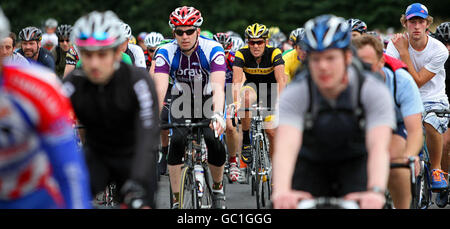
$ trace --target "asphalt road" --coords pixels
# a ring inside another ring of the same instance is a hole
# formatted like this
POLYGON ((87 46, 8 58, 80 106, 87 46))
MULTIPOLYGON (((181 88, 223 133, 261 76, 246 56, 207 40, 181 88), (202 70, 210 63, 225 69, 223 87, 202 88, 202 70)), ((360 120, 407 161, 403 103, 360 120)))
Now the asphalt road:
MULTIPOLYGON (((257 209, 256 204, 256 197, 251 195, 251 188, 250 184, 242 184, 236 183, 230 184, 226 183, 226 203, 227 209, 257 209)), ((158 182, 157 203, 157 209, 170 209, 169 198, 170 193, 169 188, 169 181, 168 176, 161 176, 161 180, 158 182)), ((441 209, 434 204, 429 209, 441 209)), ((437 194, 433 193, 433 202, 436 198, 436 195, 437 194)), ((446 205, 445 209, 450 209, 450 205, 446 205)))

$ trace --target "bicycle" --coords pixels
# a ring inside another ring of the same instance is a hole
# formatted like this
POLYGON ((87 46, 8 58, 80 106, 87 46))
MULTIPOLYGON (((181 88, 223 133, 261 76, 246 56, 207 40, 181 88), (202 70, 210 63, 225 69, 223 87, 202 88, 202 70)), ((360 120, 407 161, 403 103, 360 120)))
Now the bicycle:
POLYGON ((251 177, 252 196, 256 193, 256 201, 258 209, 265 208, 269 207, 271 192, 272 189, 271 184, 271 172, 272 168, 271 163, 269 156, 269 143, 265 132, 263 128, 264 117, 262 114, 262 112, 271 110, 269 109, 271 108, 261 107, 255 104, 250 108, 243 108, 239 111, 255 111, 257 115, 253 115, 251 122, 250 133, 251 131, 251 145, 252 153, 254 160, 247 168, 250 167, 248 170, 250 171, 251 177))
MULTIPOLYGON (((185 153, 183 160, 184 164, 182 168, 180 191, 179 209, 207 209, 212 207, 212 188, 211 183, 212 179, 207 162, 207 156, 206 144, 203 137, 202 128, 209 128, 210 120, 206 120, 192 124, 191 120, 186 120, 185 123, 174 123, 161 125, 161 129, 184 128, 188 128, 188 133, 186 137, 187 141, 185 153), (203 177, 198 175, 203 171, 203 177)), ((170 206, 173 206, 173 198, 170 199, 170 206)), ((173 191, 169 185, 171 196, 172 197, 173 191)))
MULTIPOLYGON (((438 196, 436 198, 436 204, 438 207, 443 208, 449 203, 448 192, 449 192, 449 188, 448 185, 446 189, 440 190, 437 191, 439 196, 444 196, 446 199, 443 201, 439 201, 437 200, 438 196)), ((450 118, 450 109, 433 109, 429 111, 425 114, 434 113, 439 117, 444 117, 448 119, 450 118)), ((448 177, 447 180, 447 185, 450 181, 450 180, 448 177)), ((424 117, 426 117, 425 115, 424 117)))
POLYGON ((318 198, 310 199, 305 199, 300 201, 297 206, 297 209, 359 209, 359 206, 357 202, 352 200, 345 200, 341 198, 329 197, 316 197, 318 198))
MULTIPOLYGON (((415 193, 417 200, 413 201, 416 203, 415 208, 422 209, 426 209, 432 205, 432 194, 433 190, 431 188, 431 162, 429 156, 429 154, 426 143, 426 137, 425 130, 423 130, 424 136, 424 141, 422 149, 419 155, 420 159, 420 171, 415 188, 415 193)), ((431 113, 435 113, 439 117, 449 117, 450 113, 450 109, 433 109, 425 113, 424 117, 431 113)), ((441 190, 441 192, 448 191, 448 186, 446 190, 441 190)))

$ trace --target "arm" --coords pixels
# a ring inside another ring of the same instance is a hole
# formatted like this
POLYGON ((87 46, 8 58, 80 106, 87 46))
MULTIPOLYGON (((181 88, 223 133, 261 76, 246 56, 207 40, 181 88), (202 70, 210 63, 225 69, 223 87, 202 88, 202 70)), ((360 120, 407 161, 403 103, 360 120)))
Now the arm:
POLYGON ((214 112, 223 112, 225 101, 225 94, 223 89, 225 86, 225 72, 223 71, 214 71, 216 72, 212 72, 210 76, 213 93, 213 106, 214 112))
POLYGON ((278 65, 274 67, 275 77, 278 84, 278 94, 281 94, 286 85, 287 80, 287 76, 285 73, 285 67, 283 63, 282 65, 278 65))
POLYGON ((423 137, 422 120, 422 116, 419 112, 418 114, 411 115, 403 118, 406 129, 408 133, 406 144, 406 155, 411 156, 418 156, 423 144, 423 137))
POLYGON ((244 74, 243 69, 242 67, 234 66, 233 67, 233 85, 232 83, 233 101, 235 103, 240 103, 240 92, 244 78, 244 74))
POLYGON ((387 185, 389 170, 389 154, 388 149, 392 134, 392 128, 388 126, 384 126, 380 125, 371 129, 367 132, 366 139, 366 144, 368 152, 367 171, 368 171, 367 188, 375 187, 379 187, 385 190, 387 185))
MULTIPOLYGON (((137 135, 135 146, 135 155, 132 161, 132 170, 130 176, 131 181, 134 181, 141 185, 145 192, 144 198, 147 202, 145 204, 154 207, 154 198, 157 187, 157 183, 156 164, 158 152, 158 148, 160 141, 158 102, 155 87, 151 79, 147 76, 147 72, 143 69, 139 69, 142 75, 138 81, 134 83, 133 87, 138 104, 138 110, 135 121, 136 137, 137 135)), ((139 190, 133 190, 132 186, 129 190, 122 190, 125 195, 139 190)), ((126 185, 123 186, 126 189, 126 185)))
POLYGON ((400 59, 407 65, 408 69, 408 71, 411 75, 418 86, 420 88, 430 80, 437 74, 432 72, 431 72, 424 67, 417 71, 416 70, 412 61, 408 50, 409 44, 408 36, 405 34, 396 34, 392 40, 393 45, 394 45, 398 52, 400 59))
POLYGON ((161 113, 164 102, 165 95, 167 91, 169 82, 169 75, 164 73, 155 73, 154 76, 155 82, 155 86, 157 89, 156 93, 158 99, 157 99, 159 106, 159 112, 161 113))

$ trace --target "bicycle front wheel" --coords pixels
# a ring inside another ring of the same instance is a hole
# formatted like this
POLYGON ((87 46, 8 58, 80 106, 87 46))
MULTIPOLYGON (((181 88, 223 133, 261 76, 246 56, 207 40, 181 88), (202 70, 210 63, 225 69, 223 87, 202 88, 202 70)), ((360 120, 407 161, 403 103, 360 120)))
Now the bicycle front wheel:
POLYGON ((193 171, 190 167, 185 167, 182 171, 182 176, 180 188, 180 204, 179 208, 182 209, 197 209, 198 207, 198 203, 197 186, 194 177, 193 171))

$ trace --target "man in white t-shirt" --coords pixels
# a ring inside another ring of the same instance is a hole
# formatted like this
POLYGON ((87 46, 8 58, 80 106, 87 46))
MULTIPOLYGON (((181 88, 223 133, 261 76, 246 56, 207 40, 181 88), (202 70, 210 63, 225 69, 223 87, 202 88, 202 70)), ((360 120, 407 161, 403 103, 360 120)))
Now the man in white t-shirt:
POLYGON ((58 45, 58 37, 55 32, 58 25, 58 23, 55 19, 51 18, 50 18, 46 20, 45 25, 45 32, 42 36, 42 40, 41 41, 42 47, 43 47, 50 51, 52 48, 58 45))
MULTIPOLYGON (((445 90, 445 80, 446 76, 444 66, 449 54, 445 46, 437 40, 427 35, 426 30, 431 24, 433 20, 425 6, 419 3, 415 3, 407 7, 405 15, 402 15, 401 20, 402 25, 406 28, 407 32, 403 34, 396 34, 387 46, 386 53, 387 54, 400 59, 408 65, 408 70, 418 86, 425 109, 425 113, 432 109, 445 109, 449 107, 448 100, 445 90)), ((442 134, 447 130, 448 118, 439 118, 433 113, 423 116, 426 133, 426 142, 430 155, 432 174, 432 189, 437 190, 441 190, 447 188, 448 184, 441 169, 441 164, 443 141, 442 134)))

